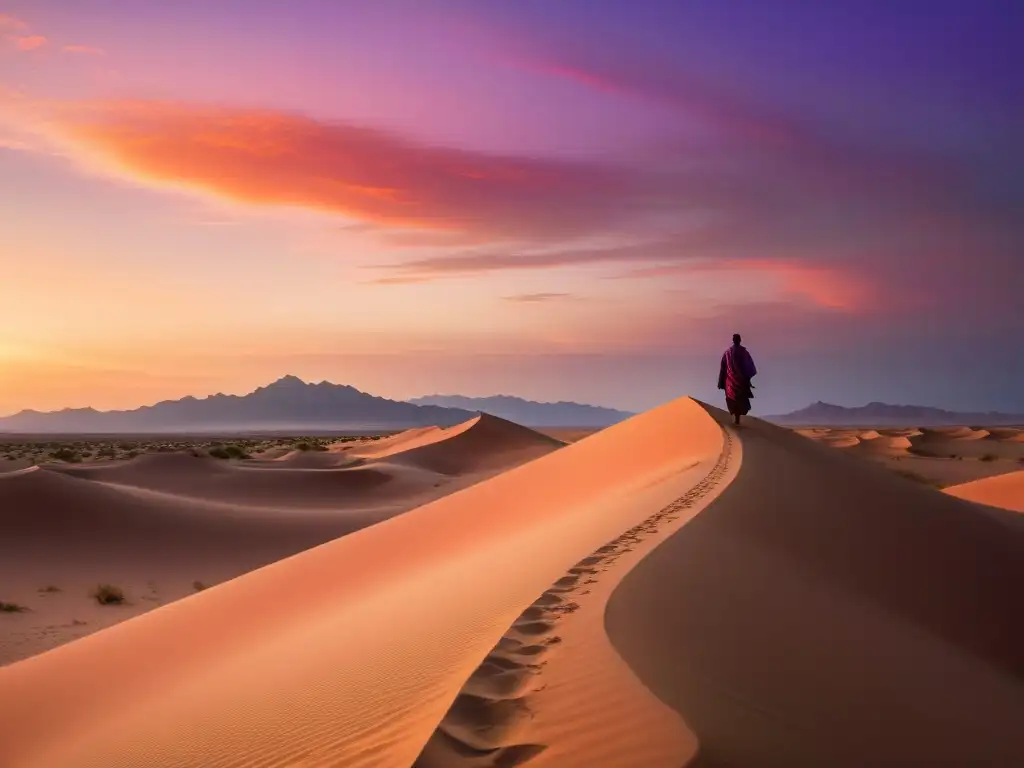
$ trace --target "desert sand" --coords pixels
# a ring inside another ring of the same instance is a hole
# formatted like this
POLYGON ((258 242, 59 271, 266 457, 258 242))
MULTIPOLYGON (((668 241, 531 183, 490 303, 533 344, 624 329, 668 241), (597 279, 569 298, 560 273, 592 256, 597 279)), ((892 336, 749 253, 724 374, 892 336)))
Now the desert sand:
POLYGON ((943 488, 1020 470, 1024 464, 1024 428, 963 427, 848 428, 828 427, 795 429, 797 433, 833 448, 841 449, 855 455, 876 461, 909 479, 939 488, 943 488))
MULTIPOLYGON (((898 476, 875 463, 752 418, 734 430, 718 410, 684 398, 559 448, 536 443, 523 428, 496 422, 416 432, 337 452, 338 467, 294 471, 349 472, 386 466, 444 477, 495 470, 486 446, 506 443, 516 467, 85 637, 0 668, 0 765, 16 768, 99 766, 561 766, 756 766, 1023 765, 1024 756, 1024 620, 1015 608, 1024 585, 1024 517, 965 501, 898 476), (482 426, 489 430, 482 440, 455 442, 482 426)), ((203 480, 205 500, 171 494, 139 471, 133 485, 95 477, 113 467, 11 474, 0 482, 116 492, 153 504, 168 498, 208 523, 223 508, 244 509, 270 529, 282 511, 253 504, 232 481, 203 480)), ((75 516, 65 512, 63 552, 74 553, 74 537, 95 529, 94 546, 117 533, 104 519, 72 527, 75 516)), ((288 512, 294 520, 336 514, 320 505, 321 488, 288 512)), ((264 482, 271 499, 278 469, 231 466, 264 482)), ((56 509, 71 502, 48 488, 56 509)), ((30 551, 36 536, 10 552, 30 551)), ((110 558, 127 548, 108 543, 110 558)))
POLYGON ((1011 473, 983 479, 946 488, 945 492, 955 497, 990 506, 997 507, 1018 512, 1024 512, 1024 470, 1011 473))
POLYGON ((434 430, 433 462, 412 449, 423 442, 420 430, 379 441, 340 443, 325 451, 274 450, 255 460, 225 461, 183 452, 149 453, 125 460, 46 464, 0 474, 0 601, 31 610, 0 615, 0 665, 30 656, 405 511, 560 447, 560 442, 494 417, 481 417, 449 430, 434 430), (125 593, 125 604, 101 605, 89 594, 99 584, 115 585, 125 593), (447 472, 431 469, 440 463, 447 472))

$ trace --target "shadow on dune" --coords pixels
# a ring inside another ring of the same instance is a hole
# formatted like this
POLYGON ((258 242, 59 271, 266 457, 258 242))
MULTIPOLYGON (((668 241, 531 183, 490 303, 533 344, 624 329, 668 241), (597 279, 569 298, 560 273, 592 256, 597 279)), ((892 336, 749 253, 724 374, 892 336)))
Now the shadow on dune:
POLYGON ((717 500, 629 573, 609 602, 605 625, 615 646, 647 686, 686 719, 701 740, 700 767, 958 765, 1024 766, 1024 616, 1017 608, 1024 586, 1024 517, 974 506, 916 485, 880 468, 755 419, 738 429, 744 458, 737 477, 717 500))

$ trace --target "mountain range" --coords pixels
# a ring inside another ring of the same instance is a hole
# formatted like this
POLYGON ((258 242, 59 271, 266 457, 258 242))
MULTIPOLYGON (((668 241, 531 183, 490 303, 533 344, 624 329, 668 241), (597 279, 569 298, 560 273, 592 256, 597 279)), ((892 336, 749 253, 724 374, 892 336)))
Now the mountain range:
POLYGON ((430 395, 413 399, 408 402, 418 405, 428 405, 488 413, 525 426, 536 427, 563 427, 598 428, 612 425, 635 415, 629 412, 603 407, 564 401, 554 402, 537 402, 506 395, 499 395, 487 397, 469 397, 457 395, 430 395))
POLYGON ((605 426, 632 414, 573 403, 534 403, 516 398, 451 398, 452 402, 398 401, 375 396, 352 387, 328 382, 308 383, 294 376, 286 376, 246 395, 216 394, 205 398, 187 397, 130 410, 101 411, 91 408, 66 409, 50 412, 27 410, 0 419, 0 432, 62 434, 177 433, 206 433, 254 431, 306 431, 311 432, 393 430, 430 425, 449 426, 463 422, 483 411, 530 426, 605 426))
POLYGON ((894 405, 878 402, 873 402, 857 407, 845 407, 818 401, 805 408, 787 414, 764 417, 768 421, 782 425, 797 426, 958 426, 962 425, 993 426, 1024 425, 1024 414, 1012 414, 996 412, 958 412, 933 407, 909 405, 894 405))
POLYGON ((350 386, 327 382, 307 383, 294 376, 286 376, 245 396, 217 394, 205 398, 187 397, 125 411, 99 411, 92 408, 68 409, 52 412, 26 410, 0 420, 0 431, 23 433, 96 433, 201 432, 268 430, 315 431, 398 429, 428 425, 449 426, 471 419, 477 413, 464 410, 396 401, 374 396, 350 386))

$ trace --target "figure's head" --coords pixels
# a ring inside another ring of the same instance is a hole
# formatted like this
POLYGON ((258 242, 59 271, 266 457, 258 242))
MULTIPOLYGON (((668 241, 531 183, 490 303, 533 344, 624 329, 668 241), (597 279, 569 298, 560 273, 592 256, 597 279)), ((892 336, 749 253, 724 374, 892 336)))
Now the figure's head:
POLYGON ((733 343, 737 345, 741 344, 741 335, 737 333, 732 335, 732 339, 733 343))

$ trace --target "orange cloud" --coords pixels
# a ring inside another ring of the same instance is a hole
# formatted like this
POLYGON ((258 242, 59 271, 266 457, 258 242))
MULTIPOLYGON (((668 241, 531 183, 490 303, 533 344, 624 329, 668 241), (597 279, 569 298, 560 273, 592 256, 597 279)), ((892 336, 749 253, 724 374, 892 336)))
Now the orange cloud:
POLYGON ((301 206, 393 228, 445 231, 472 238, 529 240, 583 234, 606 228, 642 203, 632 203, 636 180, 627 172, 586 163, 505 156, 418 144, 385 132, 346 124, 322 122, 290 113, 156 102, 115 102, 62 108, 57 119, 58 133, 78 153, 136 180, 191 189, 240 202, 258 205, 301 206))
POLYGON ((875 302, 874 291, 863 279, 840 267, 803 263, 793 260, 766 259, 762 260, 721 259, 713 261, 664 265, 634 270, 619 276, 626 278, 651 278, 718 273, 734 273, 736 278, 751 274, 758 279, 767 279, 776 285, 783 295, 804 298, 817 307, 848 313, 863 311, 872 307, 875 302))
POLYGON ((99 56, 105 56, 105 50, 96 47, 84 45, 65 45, 61 48, 65 52, 99 56))
POLYGON ((519 303, 537 303, 570 298, 572 294, 561 292, 553 293, 541 293, 521 294, 502 297, 507 301, 519 303))
POLYGON ((31 35, 29 36, 13 37, 16 47, 23 51, 29 51, 38 49, 47 44, 47 37, 40 35, 31 35))

